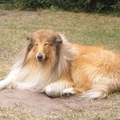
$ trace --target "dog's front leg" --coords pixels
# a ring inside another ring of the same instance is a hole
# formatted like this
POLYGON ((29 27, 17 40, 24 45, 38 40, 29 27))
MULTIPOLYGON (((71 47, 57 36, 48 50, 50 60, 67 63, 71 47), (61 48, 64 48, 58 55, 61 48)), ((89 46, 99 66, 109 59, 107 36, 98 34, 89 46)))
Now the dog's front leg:
POLYGON ((0 82, 0 90, 1 90, 9 86, 10 82, 10 80, 11 79, 7 78, 1 81, 0 82))
POLYGON ((0 90, 1 90, 8 87, 9 85, 12 89, 14 81, 17 79, 19 74, 20 74, 19 70, 15 69, 17 70, 12 70, 4 80, 0 81, 0 90))
POLYGON ((46 92, 46 96, 47 95, 50 97, 61 97, 62 95, 62 91, 65 89, 70 87, 69 83, 65 81, 59 81, 52 83, 45 87, 43 91, 45 94, 46 92))

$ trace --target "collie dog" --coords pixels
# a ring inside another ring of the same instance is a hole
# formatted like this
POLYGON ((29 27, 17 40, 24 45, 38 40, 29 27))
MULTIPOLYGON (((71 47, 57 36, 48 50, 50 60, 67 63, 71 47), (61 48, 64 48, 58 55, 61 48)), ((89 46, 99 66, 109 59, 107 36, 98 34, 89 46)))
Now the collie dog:
POLYGON ((32 33, 26 38, 29 42, 28 44, 19 55, 10 72, 4 81, 0 81, 0 89, 9 88, 9 87, 19 89, 26 90, 30 90, 42 92, 51 97, 68 96, 72 94, 81 93, 81 97, 88 98, 88 99, 105 98, 108 94, 116 91, 120 91, 120 56, 114 52, 98 47, 88 46, 84 46, 70 43, 66 40, 64 36, 60 34, 50 30, 39 30, 32 33))

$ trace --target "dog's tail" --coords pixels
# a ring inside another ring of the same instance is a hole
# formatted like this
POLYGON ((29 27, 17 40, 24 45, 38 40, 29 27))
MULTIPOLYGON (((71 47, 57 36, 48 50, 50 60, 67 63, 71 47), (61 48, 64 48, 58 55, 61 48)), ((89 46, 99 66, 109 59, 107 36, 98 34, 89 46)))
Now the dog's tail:
POLYGON ((92 89, 88 90, 87 92, 83 92, 81 95, 81 97, 88 99, 95 99, 100 98, 100 99, 104 98, 109 94, 110 90, 108 86, 109 85, 105 85, 101 84, 103 85, 94 85, 93 84, 92 89))

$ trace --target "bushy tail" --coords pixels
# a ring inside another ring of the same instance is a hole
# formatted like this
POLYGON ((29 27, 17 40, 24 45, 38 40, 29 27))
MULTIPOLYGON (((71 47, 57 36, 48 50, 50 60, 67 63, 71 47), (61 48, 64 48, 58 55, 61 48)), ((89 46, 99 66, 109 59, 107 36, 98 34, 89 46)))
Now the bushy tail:
POLYGON ((82 92, 81 97, 89 99, 103 98, 105 98, 109 93, 109 87, 106 85, 99 85, 95 84, 97 85, 92 86, 92 88, 86 92, 83 93, 82 92))

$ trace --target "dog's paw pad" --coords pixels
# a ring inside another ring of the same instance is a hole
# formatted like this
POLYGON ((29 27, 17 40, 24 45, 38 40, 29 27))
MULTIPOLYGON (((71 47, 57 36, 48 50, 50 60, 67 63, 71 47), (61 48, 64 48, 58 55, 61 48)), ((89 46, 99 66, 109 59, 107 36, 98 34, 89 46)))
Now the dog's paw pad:
POLYGON ((73 91, 73 88, 68 88, 64 90, 63 91, 61 96, 67 96, 67 97, 76 93, 73 91))
POLYGON ((73 94, 69 93, 62 93, 62 96, 67 96, 67 97, 73 94))

